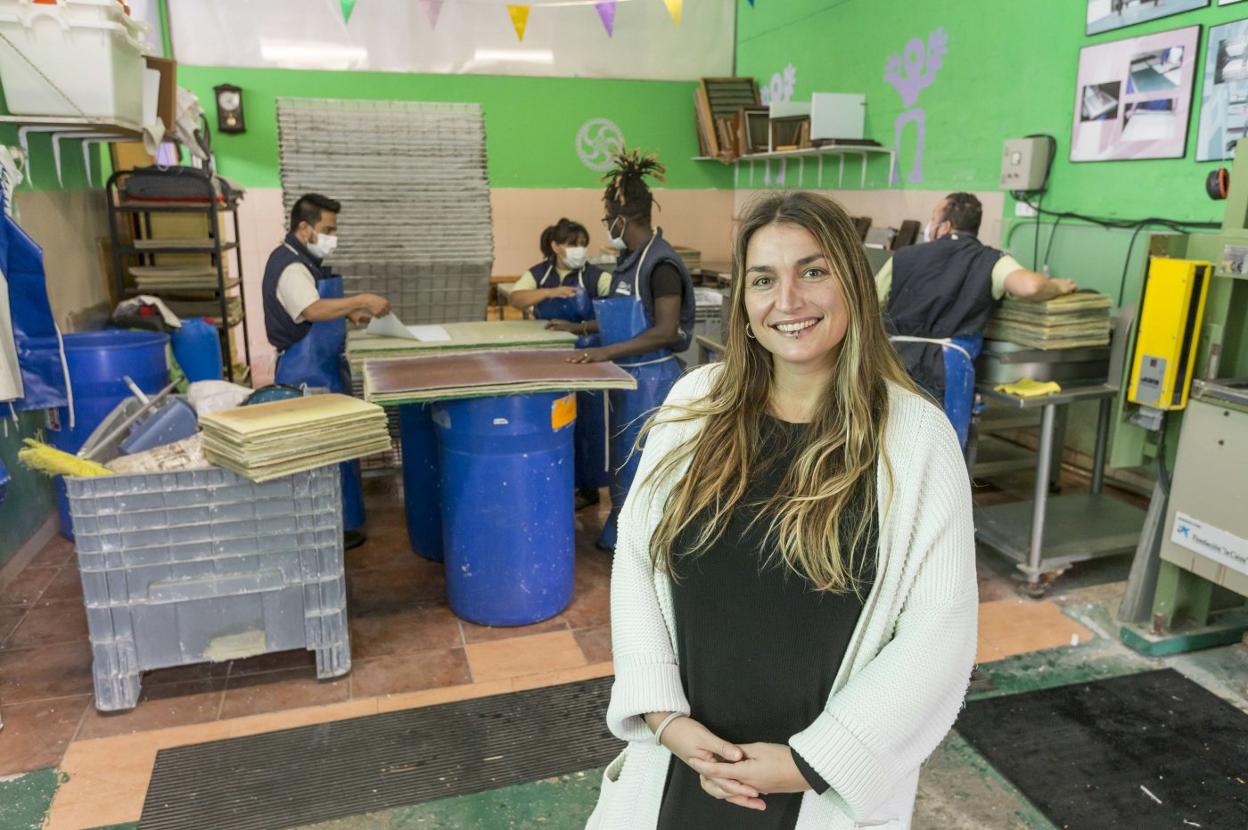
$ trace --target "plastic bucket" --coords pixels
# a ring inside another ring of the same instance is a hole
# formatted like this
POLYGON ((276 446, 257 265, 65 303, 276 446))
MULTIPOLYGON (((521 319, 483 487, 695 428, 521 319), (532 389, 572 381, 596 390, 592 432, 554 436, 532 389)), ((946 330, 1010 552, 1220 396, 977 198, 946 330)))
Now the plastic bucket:
POLYGON ((431 406, 427 404, 409 404, 400 406, 400 427, 406 523, 410 545, 414 552, 431 561, 443 562, 443 549, 439 462, 437 434, 431 415, 431 406))
MULTIPOLYGON (((104 330, 95 332, 65 334, 63 340, 74 402, 75 426, 70 429, 68 409, 58 409, 62 429, 49 433, 50 444, 66 452, 76 453, 93 431, 122 400, 133 395, 122 378, 128 376, 147 394, 156 394, 169 382, 166 352, 169 335, 155 332, 120 330, 104 330)), ((64 483, 58 477, 56 485, 62 534, 73 539, 64 483)))
POLYGON ((223 364, 221 343, 216 327, 200 318, 182 320, 182 326, 172 332, 171 337, 174 354, 189 382, 208 380, 221 380, 223 376, 223 364))
POLYGON ((560 613, 572 599, 574 579, 573 454, 575 394, 550 393, 441 402, 432 407, 440 445, 442 513, 447 590, 450 607, 459 617, 481 625, 514 626, 534 623, 560 613))

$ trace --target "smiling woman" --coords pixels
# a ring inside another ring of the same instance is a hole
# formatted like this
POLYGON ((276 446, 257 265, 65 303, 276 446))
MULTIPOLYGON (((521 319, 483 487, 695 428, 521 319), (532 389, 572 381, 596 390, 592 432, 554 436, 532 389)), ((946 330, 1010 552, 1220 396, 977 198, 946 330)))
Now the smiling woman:
POLYGON ((810 193, 789 193, 761 198, 745 213, 736 236, 730 327, 724 362, 682 377, 649 426, 635 486, 623 508, 612 581, 612 630, 616 677, 608 717, 609 727, 630 746, 608 771, 591 827, 666 828, 908 828, 920 764, 948 731, 962 700, 973 661, 977 602, 969 487, 958 444, 942 412, 917 394, 885 335, 871 273, 851 220, 837 204, 810 193))

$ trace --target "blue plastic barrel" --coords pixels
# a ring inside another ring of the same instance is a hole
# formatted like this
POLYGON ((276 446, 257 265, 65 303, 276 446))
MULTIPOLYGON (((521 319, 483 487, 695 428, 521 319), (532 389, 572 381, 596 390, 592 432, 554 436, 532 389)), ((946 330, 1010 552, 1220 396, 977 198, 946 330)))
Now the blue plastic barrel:
POLYGON ((443 562, 443 549, 439 462, 437 432, 431 417, 431 404, 408 404, 400 406, 401 448, 406 520, 409 542, 413 551, 425 558, 437 562, 443 562))
MULTIPOLYGON (((155 332, 110 329, 101 331, 65 334, 63 338, 75 410, 75 426, 70 430, 68 408, 58 409, 62 430, 49 432, 50 443, 65 452, 76 453, 94 430, 121 401, 133 395, 122 378, 128 376, 146 393, 156 394, 168 383, 168 364, 166 354, 169 335, 155 332)), ((62 535, 73 538, 64 483, 57 477, 56 488, 62 535)))
POLYGON ((208 380, 222 380, 224 373, 221 344, 217 328, 213 325, 200 318, 182 320, 182 327, 174 330, 171 335, 174 355, 189 382, 208 380))
POLYGON ((516 626, 534 623, 560 613, 571 601, 574 580, 573 453, 575 395, 549 393, 449 401, 433 405, 433 417, 439 434, 443 533, 449 605, 458 616, 474 623, 496 626, 516 626))

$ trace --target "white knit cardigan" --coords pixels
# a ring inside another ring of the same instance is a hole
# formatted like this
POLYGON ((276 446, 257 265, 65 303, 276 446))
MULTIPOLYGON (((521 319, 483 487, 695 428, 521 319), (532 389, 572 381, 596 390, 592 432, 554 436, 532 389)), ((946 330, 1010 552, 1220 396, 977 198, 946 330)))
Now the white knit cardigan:
MULTIPOLYGON (((823 712, 789 743, 830 786, 822 796, 807 790, 802 798, 797 830, 873 827, 906 830, 910 825, 920 765, 947 734, 963 701, 976 651, 977 597, 971 500, 968 477, 955 435, 943 412, 920 396, 892 386, 883 451, 891 463, 893 492, 882 464, 879 476, 879 540, 876 576, 823 712)), ((629 745, 605 770, 599 802, 587 826, 596 830, 639 830, 656 826, 671 753, 655 743, 642 715, 655 711, 691 712, 679 675, 670 581, 652 569, 648 546, 672 485, 685 472, 683 467, 662 481, 647 481, 650 472, 671 449, 693 439, 701 425, 694 421, 662 423, 649 434, 634 487, 621 511, 611 586, 611 611, 615 677, 607 717, 610 731, 629 745)), ((696 368, 674 385, 667 404, 695 401, 707 395, 719 366, 696 368)))

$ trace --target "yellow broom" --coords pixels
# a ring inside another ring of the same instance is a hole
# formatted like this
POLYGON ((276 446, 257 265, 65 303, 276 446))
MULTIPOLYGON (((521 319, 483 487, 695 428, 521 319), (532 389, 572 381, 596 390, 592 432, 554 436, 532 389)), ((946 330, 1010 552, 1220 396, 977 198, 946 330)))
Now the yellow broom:
POLYGON ((76 477, 94 477, 114 474, 110 469, 96 462, 83 459, 31 438, 26 438, 24 442, 28 447, 18 451, 18 460, 26 467, 50 476, 61 475, 76 477))

